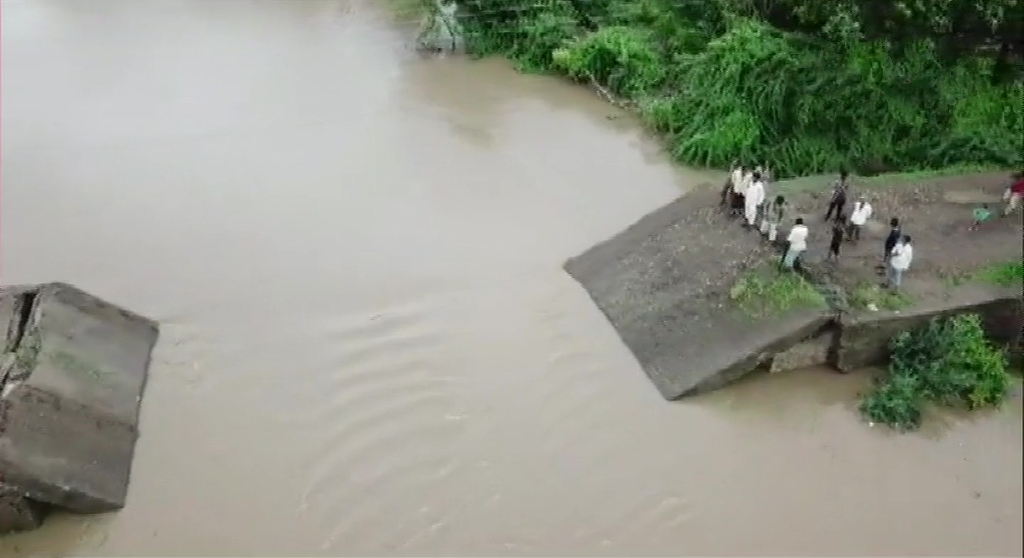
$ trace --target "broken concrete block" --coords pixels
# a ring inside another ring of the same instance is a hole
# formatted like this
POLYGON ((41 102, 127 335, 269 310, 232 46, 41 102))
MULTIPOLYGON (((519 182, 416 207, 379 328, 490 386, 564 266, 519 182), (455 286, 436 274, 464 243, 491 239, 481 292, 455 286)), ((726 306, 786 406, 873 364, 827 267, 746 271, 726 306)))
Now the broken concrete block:
POLYGON ((900 332, 912 330, 922 326, 932 319, 967 313, 976 313, 981 316, 987 332, 995 342, 1006 342, 1014 338, 1022 323, 1019 289, 994 288, 978 286, 969 286, 959 290, 947 299, 932 302, 901 311, 873 312, 860 312, 842 316, 840 338, 838 344, 836 367, 843 371, 850 371, 887 362, 889 355, 889 344, 891 339, 900 332))
POLYGON ((0 483, 0 535, 36 529, 41 525, 49 510, 49 506, 29 499, 15 489, 0 483))
POLYGON ((813 337, 805 340, 773 356, 770 372, 774 373, 827 365, 830 361, 830 355, 835 349, 834 345, 838 340, 838 332, 833 323, 828 325, 833 325, 813 337))
POLYGON ((124 506, 138 429, 139 407, 146 382, 150 357, 158 335, 157 324, 65 284, 46 284, 34 292, 21 294, 16 346, 0 399, 0 469, 6 484, 30 498, 82 514, 116 510, 124 506))

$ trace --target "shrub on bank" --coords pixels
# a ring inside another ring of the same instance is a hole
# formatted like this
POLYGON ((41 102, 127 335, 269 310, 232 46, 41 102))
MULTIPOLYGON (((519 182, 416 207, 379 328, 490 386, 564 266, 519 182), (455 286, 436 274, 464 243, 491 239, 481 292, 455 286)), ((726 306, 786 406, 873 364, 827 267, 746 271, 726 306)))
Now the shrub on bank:
POLYGON ((968 54, 949 61, 935 39, 837 40, 820 35, 779 30, 739 2, 723 0, 459 0, 468 46, 479 54, 504 54, 527 70, 559 72, 580 82, 593 80, 635 106, 648 126, 666 135, 672 154, 685 164, 723 168, 735 160, 769 161, 778 177, 831 172, 844 165, 864 176, 885 171, 930 169, 964 165, 1019 166, 1024 160, 1019 139, 1024 136, 1024 88, 1020 81, 998 81, 1002 71, 994 58, 968 54))
POLYGON ((918 330, 899 334, 891 342, 891 359, 888 376, 880 380, 873 391, 862 401, 860 409, 866 419, 874 423, 882 423, 899 430, 912 430, 920 426, 922 405, 929 403, 973 409, 999 406, 1010 389, 1011 381, 1005 354, 986 339, 980 316, 973 314, 966 314, 943 319, 935 319, 918 330))

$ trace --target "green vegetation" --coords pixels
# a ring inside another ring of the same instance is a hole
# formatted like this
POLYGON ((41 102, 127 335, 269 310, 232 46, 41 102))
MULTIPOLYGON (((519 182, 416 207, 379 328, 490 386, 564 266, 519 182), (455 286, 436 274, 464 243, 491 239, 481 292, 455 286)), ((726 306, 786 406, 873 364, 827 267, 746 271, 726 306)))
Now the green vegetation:
POLYGON ((861 283, 850 292, 849 301, 851 307, 862 310, 869 309, 895 311, 904 309, 913 304, 913 300, 903 291, 892 291, 870 283, 861 283))
POLYGON ((978 280, 989 283, 1001 286, 1008 287, 1024 284, 1024 262, 1018 261, 1010 261, 1006 262, 1002 262, 987 266, 978 271, 975 276, 978 280))
POLYGON ((915 171, 956 167, 1018 167, 1024 160, 1019 145, 1024 133, 1024 87, 1018 38, 1024 30, 1024 4, 1018 0, 933 0, 884 2, 788 0, 755 3, 749 0, 457 0, 467 46, 478 55, 499 54, 511 58, 522 70, 558 73, 585 83, 594 83, 636 109, 647 126, 664 135, 676 159, 690 165, 724 168, 736 160, 769 163, 778 178, 831 172, 843 166, 865 177, 895 170, 915 171))
MULTIPOLYGON (((990 164, 959 164, 951 166, 935 169, 914 170, 903 172, 887 172, 871 176, 858 176, 853 173, 854 182, 857 189, 890 188, 894 186, 904 186, 923 183, 939 179, 989 172, 1000 169, 990 164)), ((821 191, 824 185, 830 185, 835 179, 835 173, 829 174, 801 176, 780 181, 772 185, 774 191, 790 195, 821 191)))
POLYGON ((760 318, 778 314, 798 307, 827 307, 826 299, 814 286, 797 273, 777 270, 771 266, 755 270, 740 277, 730 291, 730 297, 739 308, 752 317, 760 318))
POLYGON ((988 265, 976 270, 959 272, 948 275, 944 278, 951 287, 955 287, 971 282, 980 282, 1003 287, 1011 287, 1024 285, 1024 262, 1018 261, 1006 261, 988 265))
POLYGON ((861 403, 860 410, 867 420, 873 423, 882 423, 899 430, 913 430, 920 426, 922 405, 932 402, 948 406, 960 406, 972 409, 999 406, 1012 385, 1005 354, 986 339, 979 315, 967 314, 944 319, 934 319, 926 326, 914 331, 901 333, 892 340, 889 373, 861 403))

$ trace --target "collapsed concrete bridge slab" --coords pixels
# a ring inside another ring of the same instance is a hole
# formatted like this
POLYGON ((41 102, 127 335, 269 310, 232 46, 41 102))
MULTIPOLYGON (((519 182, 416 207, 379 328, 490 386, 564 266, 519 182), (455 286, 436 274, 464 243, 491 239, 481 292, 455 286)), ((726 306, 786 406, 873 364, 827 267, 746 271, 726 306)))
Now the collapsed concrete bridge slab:
POLYGON ((5 333, 0 361, 0 490, 0 533, 38 525, 42 507, 52 507, 78 513, 96 513, 116 510, 124 507, 138 428, 139 412, 152 352, 159 333, 156 323, 61 282, 36 286, 0 289, 0 333, 5 333))
POLYGON ((610 322, 664 398, 671 400, 716 389, 770 364, 775 354, 817 334, 833 317, 826 307, 804 309, 756 320, 736 310, 727 298, 731 285, 749 264, 763 258, 765 249, 757 234, 722 233, 737 224, 724 218, 713 198, 696 192, 679 198, 647 215, 626 230, 565 263, 565 270, 583 287, 610 322))

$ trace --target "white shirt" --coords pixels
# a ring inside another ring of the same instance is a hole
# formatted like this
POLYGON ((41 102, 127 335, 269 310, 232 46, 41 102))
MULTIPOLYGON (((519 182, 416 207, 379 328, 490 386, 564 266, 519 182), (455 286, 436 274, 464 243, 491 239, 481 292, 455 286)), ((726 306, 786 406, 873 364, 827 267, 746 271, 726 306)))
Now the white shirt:
POLYGON ((740 185, 743 180, 743 173, 742 169, 738 168, 732 172, 731 181, 734 189, 739 189, 740 185))
POLYGON ((752 179, 752 174, 748 172, 742 174, 741 178, 738 183, 736 183, 734 188, 737 194, 745 195, 751 183, 752 179))
POLYGON ((747 189, 745 202, 746 204, 755 206, 759 205, 764 201, 765 193, 764 185, 762 181, 758 180, 751 183, 747 189))
POLYGON ((908 269, 913 259, 913 247, 909 244, 898 244, 892 249, 890 263, 894 269, 904 271, 908 269))
POLYGON ((795 225, 791 230, 786 240, 790 243, 790 248, 796 250, 806 250, 806 240, 809 232, 807 227, 804 225, 795 225))
POLYGON ((870 219, 873 210, 871 205, 866 202, 856 202, 850 217, 850 222, 854 225, 861 226, 865 225, 868 219, 870 219))

